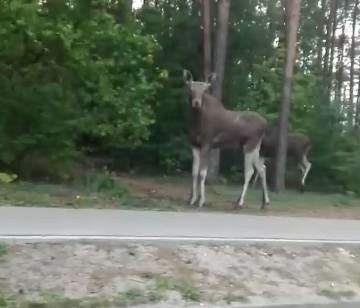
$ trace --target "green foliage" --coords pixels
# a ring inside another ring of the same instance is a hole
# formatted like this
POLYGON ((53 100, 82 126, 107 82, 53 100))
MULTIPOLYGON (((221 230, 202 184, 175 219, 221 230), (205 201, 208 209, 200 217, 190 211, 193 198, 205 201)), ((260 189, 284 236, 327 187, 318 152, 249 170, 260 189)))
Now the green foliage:
POLYGON ((158 1, 158 6, 143 7, 137 15, 144 25, 143 33, 154 35, 161 48, 155 53, 154 64, 166 69, 167 77, 163 82, 163 86, 157 93, 156 98, 157 102, 154 108, 156 124, 151 127, 151 133, 148 144, 153 150, 153 154, 157 159, 159 167, 165 172, 172 173, 185 168, 189 161, 190 155, 186 137, 185 114, 187 106, 182 74, 184 68, 190 69, 197 78, 202 78, 200 71, 201 55, 201 44, 200 19, 198 18, 199 2, 195 1, 188 1, 177 0, 173 1, 158 1))
POLYGON ((74 1, 71 6, 63 3, 48 1, 25 1, 17 0, 1 4, 0 15, 0 68, 2 72, 0 79, 2 111, 0 117, 0 161, 8 165, 14 165, 27 153, 35 150, 49 157, 59 159, 72 156, 80 148, 76 145, 86 140, 94 140, 105 147, 123 146, 132 147, 137 146, 149 137, 149 127, 154 121, 152 102, 157 89, 162 71, 153 64, 153 54, 158 46, 150 36, 142 35, 137 26, 131 26, 118 23, 115 18, 107 9, 107 1, 74 1))
MULTIPOLYGON (((187 143, 185 122, 186 98, 182 77, 183 68, 190 69, 196 79, 202 79, 202 37, 199 1, 167 0, 152 1, 132 14, 129 0, 108 1, 104 0, 44 1, 12 0, 0 4, 0 105, 0 169, 15 171, 20 177, 64 181, 72 179, 73 162, 84 154, 100 153, 116 157, 119 166, 132 170, 146 170, 176 173, 190 169, 191 154, 187 143)), ((318 58, 319 52, 325 57, 325 22, 330 10, 328 0, 326 8, 321 8, 320 1, 303 0, 298 39, 298 50, 291 95, 290 130, 309 134, 313 144, 310 156, 313 166, 308 181, 312 186, 321 189, 360 193, 359 181, 360 165, 357 159, 360 152, 359 131, 354 132, 345 116, 350 104, 344 98, 334 102, 334 86, 338 74, 330 77, 323 64, 318 58)), ((227 107, 240 110, 253 110, 262 114, 272 123, 276 123, 283 79, 284 49, 284 30, 281 0, 243 0, 231 2, 229 33, 223 96, 223 102, 227 107)), ((86 185, 97 191, 118 191, 119 197, 125 193, 107 175, 93 174, 86 177, 86 185)), ((216 25, 216 2, 212 1, 212 20, 216 25)), ((232 174, 239 179, 241 168, 233 168, 232 174)), ((338 13, 340 30, 343 21, 341 6, 338 13)), ((230 164, 224 154, 223 166, 230 164)), ((354 8, 354 1, 349 1, 349 7, 354 8)), ((213 44, 216 29, 213 29, 213 44)))
POLYGON ((109 172, 105 170, 104 172, 95 171, 91 171, 87 173, 83 184, 88 189, 92 191, 101 192, 107 192, 112 194, 115 198, 120 198, 126 195, 127 191, 126 187, 121 184, 120 181, 116 180, 109 172))
POLYGON ((17 179, 17 175, 15 174, 11 174, 0 172, 0 183, 10 183, 17 179))

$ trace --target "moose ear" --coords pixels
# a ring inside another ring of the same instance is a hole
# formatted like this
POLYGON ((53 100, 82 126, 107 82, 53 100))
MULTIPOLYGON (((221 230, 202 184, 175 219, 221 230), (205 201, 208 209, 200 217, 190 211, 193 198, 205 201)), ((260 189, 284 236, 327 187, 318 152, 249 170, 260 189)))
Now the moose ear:
POLYGON ((186 70, 184 70, 183 73, 184 82, 187 84, 189 84, 193 81, 193 77, 190 71, 186 70))
POLYGON ((209 74, 206 81, 210 84, 213 85, 217 78, 217 77, 216 73, 213 73, 209 74))

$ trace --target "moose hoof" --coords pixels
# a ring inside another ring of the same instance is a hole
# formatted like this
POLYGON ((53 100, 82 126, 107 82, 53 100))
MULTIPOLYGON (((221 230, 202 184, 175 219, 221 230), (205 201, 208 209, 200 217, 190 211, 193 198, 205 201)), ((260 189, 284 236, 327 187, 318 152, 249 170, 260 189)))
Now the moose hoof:
POLYGON ((239 201, 237 201, 234 205, 234 210, 242 210, 244 207, 244 205, 239 203, 239 201))
POLYGON ((305 187, 306 186, 302 185, 300 187, 300 193, 305 193, 305 187))
POLYGON ((198 204, 198 208, 200 209, 205 205, 205 201, 204 200, 200 200, 198 204))
POLYGON ((271 203, 263 203, 261 207, 261 210, 267 210, 269 208, 270 204, 271 203))
POLYGON ((187 203, 189 206, 194 206, 197 200, 197 198, 191 197, 190 197, 187 203))

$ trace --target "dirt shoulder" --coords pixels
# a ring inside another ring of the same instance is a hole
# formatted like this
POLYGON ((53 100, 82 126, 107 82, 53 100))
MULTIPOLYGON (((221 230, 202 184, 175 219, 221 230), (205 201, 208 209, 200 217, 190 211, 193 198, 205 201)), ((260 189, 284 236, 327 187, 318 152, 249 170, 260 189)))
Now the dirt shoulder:
POLYGON ((360 247, 308 246, 271 247, 266 245, 208 245, 190 244, 176 246, 172 244, 128 244, 112 242, 78 242, 54 243, 40 242, 31 244, 2 245, 0 252, 0 307, 123 307, 127 306, 160 307, 172 306, 176 307, 213 305, 218 306, 234 306, 254 304, 272 304, 360 300, 360 247))

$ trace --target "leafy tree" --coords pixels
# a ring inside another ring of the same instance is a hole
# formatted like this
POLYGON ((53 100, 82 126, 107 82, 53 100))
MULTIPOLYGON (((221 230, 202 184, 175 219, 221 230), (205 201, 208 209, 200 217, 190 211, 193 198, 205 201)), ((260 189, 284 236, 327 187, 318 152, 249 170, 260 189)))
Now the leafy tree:
MULTIPOLYGON (((190 152, 187 143, 184 117, 186 101, 182 78, 183 68, 191 70, 195 78, 201 79, 204 74, 202 15, 201 1, 195 0, 147 0, 141 9, 131 12, 131 0, 13 0, 0 3, 0 101, 2 109, 0 116, 0 166, 10 172, 21 171, 23 165, 36 165, 34 157, 39 156, 48 159, 48 169, 62 171, 67 169, 61 166, 81 155, 95 154, 112 156, 118 165, 170 173, 190 170, 190 152)), ((302 0, 297 43, 297 52, 290 97, 289 130, 308 134, 313 144, 310 156, 313 166, 308 183, 317 189, 360 192, 358 185, 360 164, 357 159, 360 149, 359 135, 360 115, 358 20, 358 0, 302 0)), ((229 11, 228 34, 222 100, 228 108, 257 111, 266 117, 272 125, 276 123, 281 98, 285 49, 285 39, 282 0, 233 0, 229 11)), ((216 42, 217 9, 218 1, 203 1, 213 13, 210 17, 208 36, 212 42, 216 42)), ((221 158, 221 171, 225 172, 231 161, 227 152, 221 158)), ((241 153, 234 153, 237 159, 241 159, 241 153)))
POLYGON ((130 147, 137 146, 149 137, 149 127, 154 121, 154 97, 160 85, 159 81, 162 70, 153 64, 153 55, 158 46, 151 37, 142 35, 136 27, 118 23, 110 11, 107 1, 73 1, 72 5, 62 1, 16 1, 1 4, 0 11, 0 65, 2 73, 0 77, 2 112, 0 116, 0 160, 7 165, 16 165, 29 153, 36 152, 55 160, 70 158, 81 149, 77 145, 86 145, 83 140, 92 140, 105 147, 125 146, 130 147))

